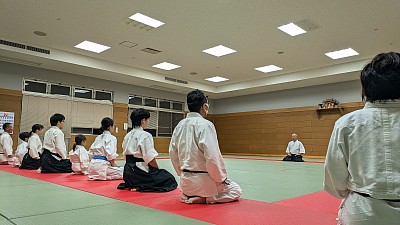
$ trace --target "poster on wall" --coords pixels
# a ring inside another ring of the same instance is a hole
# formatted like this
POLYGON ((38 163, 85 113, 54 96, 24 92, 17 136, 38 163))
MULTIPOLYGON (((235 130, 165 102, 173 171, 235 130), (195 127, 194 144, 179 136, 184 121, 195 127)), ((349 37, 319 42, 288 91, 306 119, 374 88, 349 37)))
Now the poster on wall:
POLYGON ((3 124, 5 123, 9 123, 14 124, 14 112, 0 112, 0 133, 1 135, 4 131, 3 128, 3 124))

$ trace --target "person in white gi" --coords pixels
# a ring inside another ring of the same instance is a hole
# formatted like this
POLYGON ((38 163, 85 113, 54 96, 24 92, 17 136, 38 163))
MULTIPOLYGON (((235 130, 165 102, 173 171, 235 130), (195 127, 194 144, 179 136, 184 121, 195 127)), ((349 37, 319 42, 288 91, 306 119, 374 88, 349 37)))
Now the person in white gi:
MULTIPOLYGON (((41 165, 41 156, 43 152, 43 147, 42 142, 40 139, 39 135, 42 135, 44 131, 44 126, 40 124, 34 124, 32 127, 27 145, 28 151, 23 157, 21 164, 19 168, 22 169, 27 169, 32 170, 39 169, 41 165)), ((40 170, 37 171, 40 172, 40 170)))
POLYGON ((93 156, 89 165, 89 170, 88 168, 89 176, 89 180, 117 180, 123 178, 123 168, 116 166, 115 160, 118 156, 117 151, 117 141, 116 137, 111 134, 114 130, 114 121, 110 118, 107 117, 102 119, 100 129, 102 133, 101 135, 97 136, 94 142, 91 146, 89 150, 89 154, 93 156))
POLYGON ((338 214, 339 224, 350 225, 388 225, 398 224, 400 220, 400 111, 400 54, 391 52, 377 55, 370 63, 365 66, 361 73, 362 94, 363 100, 367 101, 364 108, 345 115, 336 121, 330 140, 326 157, 325 170, 324 189, 333 196, 343 199, 338 214))
POLYGON ((71 162, 67 158, 67 154, 68 154, 64 138, 64 134, 61 129, 63 129, 65 121, 65 117, 61 114, 57 113, 50 117, 51 128, 47 130, 44 136, 43 147, 43 153, 41 157, 41 173, 72 173, 71 162))
POLYGON ((298 139, 297 134, 293 133, 292 136, 292 141, 289 142, 286 151, 287 155, 284 159, 283 161, 287 161, 304 162, 302 158, 302 155, 305 154, 305 149, 302 143, 298 139))
POLYGON ((30 135, 30 133, 28 132, 21 132, 19 135, 19 139, 22 141, 21 144, 19 144, 15 152, 15 156, 13 157, 13 161, 12 166, 15 167, 19 167, 21 164, 24 156, 28 151, 28 142, 30 135))
POLYGON ((0 164, 8 164, 13 162, 13 141, 11 135, 10 135, 13 131, 13 125, 10 123, 4 123, 2 127, 4 131, 4 132, 0 137, 0 164))
POLYGON ((209 107, 207 99, 201 90, 195 90, 187 94, 187 102, 190 113, 188 113, 186 118, 179 122, 174 130, 169 147, 169 152, 173 166, 176 172, 180 177, 180 186, 183 193, 180 201, 188 204, 197 203, 223 203, 238 200, 242 193, 242 190, 238 184, 228 179, 223 158, 220 151, 215 128, 211 122, 203 118, 207 115, 209 107))
POLYGON ((88 151, 86 150, 84 146, 86 142, 86 137, 83 135, 79 134, 75 136, 75 142, 73 146, 72 150, 70 150, 69 154, 72 165, 73 174, 80 174, 87 175, 88 173, 89 162, 90 162, 88 151))

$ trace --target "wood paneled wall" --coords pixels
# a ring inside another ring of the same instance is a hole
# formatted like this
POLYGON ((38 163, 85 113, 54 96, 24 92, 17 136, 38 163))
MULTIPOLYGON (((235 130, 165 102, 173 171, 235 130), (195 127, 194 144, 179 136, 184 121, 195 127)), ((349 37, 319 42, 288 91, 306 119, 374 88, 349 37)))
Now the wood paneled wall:
POLYGON ((123 124, 126 123, 127 123, 128 113, 128 104, 120 103, 115 103, 114 101, 113 105, 114 109, 113 113, 113 117, 115 125, 116 126, 118 127, 118 132, 117 134, 114 130, 114 135, 116 136, 118 143, 118 152, 119 154, 122 153, 122 143, 124 138, 127 133, 127 131, 123 129, 123 124))
MULTIPOLYGON (((280 155, 284 155, 287 145, 291 138, 291 133, 297 133, 300 141, 304 144, 306 151, 306 156, 317 157, 321 157, 325 156, 331 133, 335 122, 341 115, 339 111, 323 111, 318 119, 316 107, 302 107, 296 108, 250 112, 226 114, 210 115, 207 119, 213 121, 217 130, 220 147, 223 154, 260 155, 275 156, 280 155)), ((364 103, 359 102, 353 103, 340 104, 344 109, 344 114, 354 111, 363 107, 364 103)))
MULTIPOLYGON (((14 151, 17 148, 18 144, 20 129, 21 112, 22 100, 22 95, 21 91, 10 90, 4 89, 0 89, 0 111, 9 112, 14 112, 14 129, 12 137, 14 144, 13 142, 13 147, 14 151)), ((31 130, 26 130, 29 131, 31 130)))

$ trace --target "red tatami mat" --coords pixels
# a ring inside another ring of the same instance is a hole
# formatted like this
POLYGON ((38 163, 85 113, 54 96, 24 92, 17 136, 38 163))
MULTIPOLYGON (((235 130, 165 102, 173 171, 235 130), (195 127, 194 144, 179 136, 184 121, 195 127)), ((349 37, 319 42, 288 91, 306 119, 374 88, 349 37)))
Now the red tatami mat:
POLYGON ((267 203, 253 200, 241 199, 237 202, 224 204, 206 205, 187 205, 179 202, 180 194, 178 190, 166 193, 143 193, 118 190, 116 188, 121 181, 86 181, 87 177, 83 176, 66 174, 39 174, 35 171, 21 170, 5 165, 0 167, 1 171, 7 172, 52 183, 119 200, 132 203, 159 210, 215 224, 228 225, 237 225, 244 224, 248 225, 257 224, 290 225, 288 224, 305 225, 325 225, 336 224, 336 211, 334 212, 330 208, 325 210, 326 198, 322 195, 316 195, 320 198, 313 196, 302 196, 297 198, 274 203, 267 203), (301 203, 295 203, 298 201, 304 201, 301 203), (312 205, 307 205, 307 202, 312 205), (308 199, 311 197, 313 200, 308 199))

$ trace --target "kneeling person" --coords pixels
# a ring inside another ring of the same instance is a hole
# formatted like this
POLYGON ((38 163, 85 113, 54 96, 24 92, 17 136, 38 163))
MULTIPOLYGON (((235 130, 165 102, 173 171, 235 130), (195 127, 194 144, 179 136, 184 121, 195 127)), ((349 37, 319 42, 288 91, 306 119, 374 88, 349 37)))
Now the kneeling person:
POLYGON ((40 168, 41 164, 41 156, 43 152, 43 146, 41 141, 39 135, 43 134, 43 132, 44 126, 40 124, 34 124, 32 127, 27 145, 27 152, 23 157, 21 164, 22 165, 18 168, 21 169, 36 170, 40 168))
POLYGON ((124 150, 123 154, 125 155, 126 161, 123 176, 125 183, 119 185, 119 188, 122 188, 134 190, 142 192, 167 192, 176 189, 177 185, 174 176, 164 169, 160 169, 156 161, 158 154, 154 147, 153 136, 142 129, 146 129, 149 123, 150 114, 147 110, 140 108, 132 112, 130 117, 134 128, 125 136, 122 146, 124 150))
POLYGON ((301 156, 305 153, 305 149, 303 145, 298 139, 297 134, 293 133, 292 136, 292 141, 289 142, 286 150, 287 156, 281 161, 286 161, 303 162, 303 156, 301 156))

